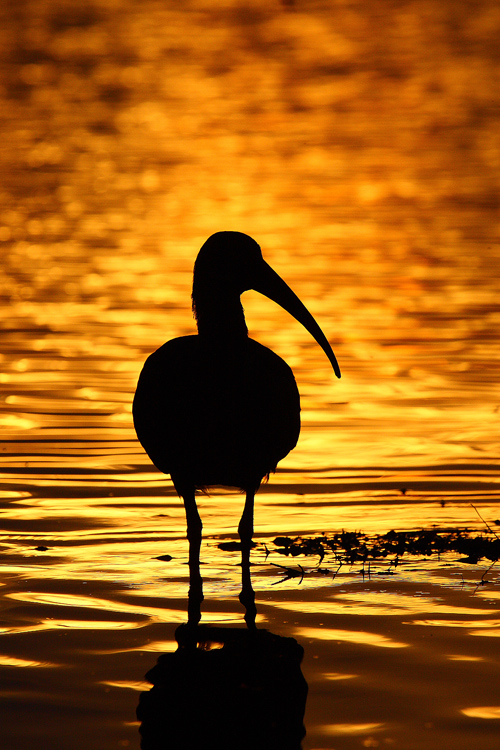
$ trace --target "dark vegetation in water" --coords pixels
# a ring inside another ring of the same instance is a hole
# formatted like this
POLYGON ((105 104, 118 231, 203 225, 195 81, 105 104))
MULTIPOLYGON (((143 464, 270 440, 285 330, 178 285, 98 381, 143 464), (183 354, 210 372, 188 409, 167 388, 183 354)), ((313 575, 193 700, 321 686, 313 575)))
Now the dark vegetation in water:
POLYGON ((476 565, 483 558, 493 562, 500 558, 500 538, 493 532, 488 536, 474 534, 466 529, 426 529, 414 531, 398 532, 392 530, 382 535, 370 535, 358 532, 345 532, 329 535, 323 534, 312 538, 298 537, 294 538, 281 536, 273 540, 280 554, 295 557, 302 556, 318 556, 320 565, 326 555, 332 553, 339 565, 367 564, 386 559, 395 567, 404 555, 427 557, 444 553, 454 552, 462 556, 459 561, 476 565))

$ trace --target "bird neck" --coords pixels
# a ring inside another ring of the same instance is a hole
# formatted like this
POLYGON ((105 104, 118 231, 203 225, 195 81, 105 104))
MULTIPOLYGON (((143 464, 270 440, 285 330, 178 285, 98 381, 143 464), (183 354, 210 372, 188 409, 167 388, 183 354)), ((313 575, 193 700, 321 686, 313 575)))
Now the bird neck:
POLYGON ((212 287, 206 295, 203 291, 193 289, 193 310, 197 323, 199 335, 208 339, 230 341, 245 339, 249 335, 239 294, 225 289, 216 289, 212 287))

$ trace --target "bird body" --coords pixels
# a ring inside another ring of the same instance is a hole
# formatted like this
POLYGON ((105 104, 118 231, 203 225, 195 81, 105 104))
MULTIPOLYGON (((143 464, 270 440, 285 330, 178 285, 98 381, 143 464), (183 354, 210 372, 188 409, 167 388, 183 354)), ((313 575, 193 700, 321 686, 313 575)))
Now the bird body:
POLYGON ((331 348, 315 321, 288 286, 263 260, 260 248, 253 239, 239 232, 219 232, 209 238, 200 251, 195 264, 193 280, 193 308, 198 326, 198 335, 180 337, 167 342, 148 358, 140 375, 133 406, 134 423, 139 440, 158 469, 170 475, 179 494, 220 485, 255 491, 262 481, 295 446, 300 432, 300 399, 292 371, 280 357, 248 336, 240 295, 247 289, 254 288, 278 302, 308 328, 325 350, 340 377, 340 372, 331 348))
POLYGON ((205 490, 212 486, 236 487, 242 490, 257 489, 263 478, 275 470, 277 464, 296 444, 300 430, 300 404, 298 391, 292 371, 278 355, 247 336, 228 345, 213 346, 199 335, 176 338, 166 343, 148 358, 141 373, 134 405, 135 427, 141 443, 157 468, 170 476, 180 495, 191 484, 197 489, 205 490))
POLYGON ((239 232, 218 232, 210 237, 200 250, 194 266, 192 301, 199 335, 175 338, 162 346, 147 359, 139 379, 133 405, 134 423, 139 440, 157 468, 170 475, 177 492, 183 499, 186 512, 190 567, 189 622, 199 623, 202 586, 199 564, 202 526, 194 493, 215 486, 237 487, 246 493, 245 505, 238 529, 242 545, 242 568, 243 586, 240 599, 247 609, 247 624, 255 626, 255 604, 250 579, 249 557, 252 540, 254 495, 261 482, 295 446, 300 432, 300 400, 293 373, 287 364, 272 351, 249 338, 240 297, 245 290, 254 289, 274 300, 305 326, 324 350, 339 378, 340 370, 330 345, 316 322, 294 293, 263 259, 260 247, 253 239, 239 232))

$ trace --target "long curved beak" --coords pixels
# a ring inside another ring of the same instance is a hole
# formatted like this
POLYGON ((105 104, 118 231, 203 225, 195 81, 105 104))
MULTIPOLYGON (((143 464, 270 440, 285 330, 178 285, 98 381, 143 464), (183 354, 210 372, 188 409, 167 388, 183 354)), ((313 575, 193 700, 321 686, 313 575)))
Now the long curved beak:
POLYGON ((264 260, 260 267, 251 288, 266 296, 278 304, 301 323, 323 349, 330 362, 337 377, 341 377, 340 369, 334 353, 327 339, 313 317, 297 296, 283 280, 264 260))

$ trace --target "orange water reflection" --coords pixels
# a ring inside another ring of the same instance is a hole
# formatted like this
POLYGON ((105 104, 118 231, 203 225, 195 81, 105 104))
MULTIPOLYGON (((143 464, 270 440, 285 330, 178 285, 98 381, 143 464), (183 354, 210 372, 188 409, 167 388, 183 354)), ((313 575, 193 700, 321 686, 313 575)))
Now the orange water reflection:
MULTIPOLYGON (((1 671, 29 675, 5 693, 16 716, 54 714, 45 744, 78 747, 77 716, 86 723, 85 746, 137 746, 132 704, 115 694, 133 693, 149 666, 142 655, 172 648, 174 626, 184 620, 188 573, 183 511, 169 480, 154 472, 132 429, 130 403, 144 358, 168 338, 195 332, 190 309, 191 273, 195 253, 209 234, 222 228, 248 232, 262 245, 265 257, 301 297, 332 341, 344 375, 336 382, 321 351, 297 323, 269 301, 250 292, 243 299, 251 334, 291 363, 301 391, 303 429, 298 446, 258 495, 253 577, 263 624, 304 639, 311 694, 307 748, 368 746, 415 736, 425 748, 498 748, 495 639, 499 632, 497 567, 408 559, 391 578, 383 565, 363 584, 356 569, 323 575, 315 559, 302 560, 305 578, 280 581, 284 566, 297 566, 273 547, 274 536, 353 530, 372 533, 434 525, 486 530, 472 503, 492 527, 498 514, 499 399, 498 395, 499 253, 498 7, 493 0, 468 5, 454 2, 330 3, 190 0, 186 3, 46 2, 8 4, 2 11, 0 151, 0 296, 2 345, 0 355, 1 590, 5 607, 1 671), (329 674, 351 677, 344 701, 329 674), (410 647, 366 650, 377 639, 410 647), (90 722, 103 704, 114 722, 90 722), (48 664, 43 690, 32 675, 48 664), (438 676, 425 703, 427 675, 438 676), (404 672, 414 675, 411 685, 400 682, 404 672)), ((235 535, 243 499, 232 493, 199 499, 207 537, 202 551, 205 585, 204 622, 239 622, 237 553, 222 552, 216 544, 235 535)), ((38 742, 29 730, 22 750, 38 742)))
POLYGON ((297 635, 304 638, 321 639, 329 641, 338 642, 344 641, 371 646, 375 646, 385 648, 406 648, 409 644, 392 641, 391 639, 383 635, 351 630, 330 629, 323 627, 318 628, 302 628, 298 629, 297 635))

